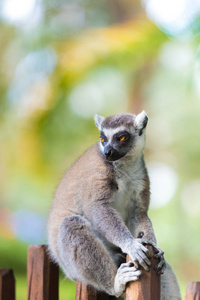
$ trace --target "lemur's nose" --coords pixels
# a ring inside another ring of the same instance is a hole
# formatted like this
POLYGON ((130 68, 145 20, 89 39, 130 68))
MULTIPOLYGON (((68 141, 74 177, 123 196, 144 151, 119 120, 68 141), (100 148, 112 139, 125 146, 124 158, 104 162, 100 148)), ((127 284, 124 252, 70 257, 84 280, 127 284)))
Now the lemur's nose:
POLYGON ((104 149, 104 154, 106 157, 110 157, 111 156, 113 151, 112 152, 113 148, 110 146, 106 146, 104 149))

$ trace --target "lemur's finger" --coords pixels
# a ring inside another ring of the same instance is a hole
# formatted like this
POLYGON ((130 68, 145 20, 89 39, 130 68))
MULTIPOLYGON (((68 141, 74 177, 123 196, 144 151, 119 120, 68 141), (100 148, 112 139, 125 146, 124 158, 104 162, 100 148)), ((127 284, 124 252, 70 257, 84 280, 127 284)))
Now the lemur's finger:
POLYGON ((134 265, 137 270, 139 267, 139 265, 138 260, 133 260, 134 265))
POLYGON ((151 262, 147 256, 142 252, 138 254, 140 255, 140 256, 143 261, 149 266, 151 266, 151 262))
POLYGON ((166 266, 166 264, 164 260, 160 261, 154 268, 156 270, 165 270, 166 266))
POLYGON ((164 274, 164 270, 159 270, 157 273, 157 275, 163 275, 164 274))
POLYGON ((134 263, 130 261, 131 262, 126 263, 122 263, 120 266, 120 270, 121 269, 128 267, 133 267, 134 265, 134 263))
POLYGON ((142 257, 138 255, 138 261, 140 265, 144 270, 149 271, 150 270, 149 263, 148 265, 145 261, 143 257, 142 259, 142 257))
POLYGON ((164 251, 161 250, 161 249, 157 249, 160 251, 154 255, 154 257, 159 259, 161 257, 164 255, 164 251))
POLYGON ((150 252, 146 247, 142 245, 142 250, 146 255, 147 257, 151 258, 151 256, 150 252))

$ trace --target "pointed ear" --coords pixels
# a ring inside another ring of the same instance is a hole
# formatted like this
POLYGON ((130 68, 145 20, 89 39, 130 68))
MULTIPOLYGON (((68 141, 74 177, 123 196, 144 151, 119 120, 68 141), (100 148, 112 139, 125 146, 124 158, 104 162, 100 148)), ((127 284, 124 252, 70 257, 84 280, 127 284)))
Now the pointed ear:
POLYGON ((141 113, 136 116, 135 120, 134 124, 135 122, 135 128, 138 129, 139 135, 142 135, 143 131, 146 127, 148 122, 148 117, 145 112, 144 109, 141 113))
POLYGON ((101 126, 102 122, 106 119, 104 117, 97 114, 96 114, 94 118, 95 124, 99 130, 101 130, 101 126))

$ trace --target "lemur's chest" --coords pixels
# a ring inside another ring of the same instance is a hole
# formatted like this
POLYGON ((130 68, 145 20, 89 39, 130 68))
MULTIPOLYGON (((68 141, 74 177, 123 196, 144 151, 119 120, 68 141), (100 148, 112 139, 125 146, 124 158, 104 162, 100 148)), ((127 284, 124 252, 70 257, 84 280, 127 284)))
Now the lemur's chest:
POLYGON ((143 191, 144 187, 144 181, 140 174, 129 174, 125 173, 122 177, 118 178, 117 182, 118 186, 118 189, 113 198, 111 202, 112 207, 116 209, 122 218, 125 222, 127 221, 130 210, 133 210, 139 206, 141 206, 141 192, 143 191))

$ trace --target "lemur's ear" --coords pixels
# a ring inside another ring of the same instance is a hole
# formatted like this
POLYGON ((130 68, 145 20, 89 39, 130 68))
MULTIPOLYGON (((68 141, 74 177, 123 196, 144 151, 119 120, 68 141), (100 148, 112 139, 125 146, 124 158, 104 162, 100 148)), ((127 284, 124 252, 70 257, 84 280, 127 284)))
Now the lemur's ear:
POLYGON ((135 122, 135 128, 138 129, 139 135, 142 135, 143 131, 146 127, 148 122, 148 117, 145 112, 144 109, 141 113, 136 116, 135 120, 134 124, 135 122))
POLYGON ((101 126, 102 122, 106 119, 104 117, 97 114, 96 114, 94 118, 95 124, 99 130, 101 130, 101 126))

